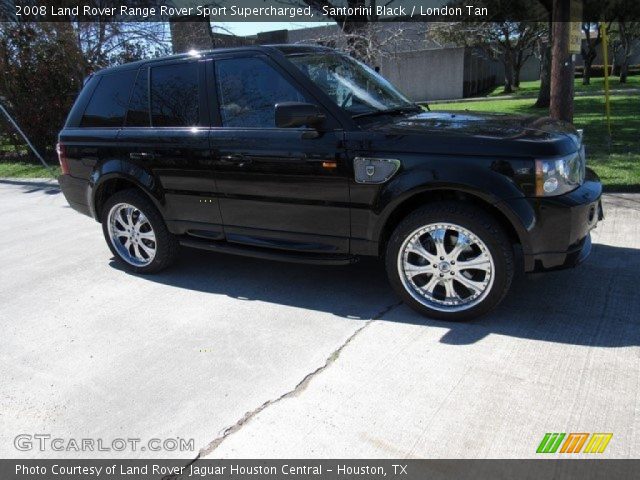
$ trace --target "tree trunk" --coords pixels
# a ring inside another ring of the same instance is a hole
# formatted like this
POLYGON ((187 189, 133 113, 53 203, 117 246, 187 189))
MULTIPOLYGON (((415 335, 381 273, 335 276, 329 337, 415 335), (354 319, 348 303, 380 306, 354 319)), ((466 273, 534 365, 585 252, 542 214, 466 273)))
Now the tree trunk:
POLYGON ((625 56, 622 61, 620 65, 620 74, 619 83, 623 84, 627 83, 628 69, 628 64, 629 62, 628 57, 625 56))
POLYGON ((582 30, 585 36, 585 41, 580 51, 584 63, 583 78, 583 85, 589 85, 592 73, 591 68, 597 56, 597 48, 601 41, 601 36, 599 26, 597 31, 597 35, 592 41, 591 34, 591 23, 582 23, 582 30))
POLYGON ((520 84, 520 80, 521 66, 517 66, 514 70, 514 74, 513 79, 514 77, 513 83, 515 88, 519 88, 520 84))
POLYGON ((619 22, 620 35, 622 47, 622 56, 620 64, 619 83, 623 84, 627 83, 627 79, 629 62, 631 54, 631 49, 632 41, 627 34, 627 25, 623 22, 619 22))
POLYGON ((516 89, 520 87, 520 76, 522 68, 524 63, 523 58, 523 50, 519 50, 516 55, 516 58, 514 59, 513 78, 513 84, 516 89))
POLYGON ((505 83, 503 93, 509 94, 513 93, 513 89, 514 71, 513 58, 511 52, 505 52, 504 59, 504 77, 505 83))
POLYGON ((584 59, 583 82, 582 80, 583 85, 590 85, 591 71, 592 61, 589 57, 584 59))
POLYGON ((550 102, 551 70, 551 57, 552 41, 553 19, 553 7, 552 2, 542 2, 543 3, 548 13, 548 40, 541 45, 540 72, 540 80, 541 82, 535 107, 540 108, 549 108, 550 102))
POLYGON ((551 62, 551 46, 549 42, 541 47, 540 82, 541 80, 540 88, 535 106, 538 108, 548 108, 550 104, 551 62))
POLYGON ((553 9, 553 31, 552 36, 553 40, 551 68, 551 89, 550 114, 552 118, 569 122, 573 121, 573 83, 574 71, 573 62, 569 53, 569 8, 570 2, 565 0, 554 0, 553 9))

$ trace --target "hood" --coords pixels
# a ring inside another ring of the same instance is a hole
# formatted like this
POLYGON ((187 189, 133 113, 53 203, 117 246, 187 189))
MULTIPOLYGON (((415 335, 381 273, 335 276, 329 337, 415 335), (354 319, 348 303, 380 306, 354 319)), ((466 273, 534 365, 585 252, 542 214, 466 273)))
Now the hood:
POLYGON ((543 117, 482 113, 466 111, 439 112, 418 113, 406 116, 389 116, 377 119, 364 128, 383 134, 386 141, 394 144, 392 148, 404 151, 451 154, 534 157, 565 155, 574 152, 579 148, 580 140, 577 130, 570 124, 553 120, 548 117, 543 117))

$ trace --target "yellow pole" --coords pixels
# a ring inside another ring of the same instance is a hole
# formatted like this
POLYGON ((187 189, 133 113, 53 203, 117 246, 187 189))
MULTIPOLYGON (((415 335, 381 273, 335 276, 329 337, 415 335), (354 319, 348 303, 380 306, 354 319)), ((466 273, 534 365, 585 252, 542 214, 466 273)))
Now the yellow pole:
POLYGON ((609 71, 608 50, 608 36, 607 29, 605 24, 600 24, 601 31, 603 55, 604 67, 604 79, 605 101, 605 109, 607 124, 607 128, 609 141, 611 141, 611 130, 610 107, 609 71))

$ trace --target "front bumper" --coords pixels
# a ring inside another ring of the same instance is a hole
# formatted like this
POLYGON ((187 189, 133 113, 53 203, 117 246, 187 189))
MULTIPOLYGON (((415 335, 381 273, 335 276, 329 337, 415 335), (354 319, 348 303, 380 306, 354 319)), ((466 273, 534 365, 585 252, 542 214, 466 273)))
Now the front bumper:
POLYGON ((577 265, 586 259, 591 250, 590 231, 597 226, 598 221, 604 219, 601 201, 602 187, 599 177, 591 170, 587 168, 586 179, 582 186, 567 194, 555 197, 518 199, 510 203, 521 219, 526 219, 527 243, 523 242, 524 268, 529 272, 569 268, 577 265))

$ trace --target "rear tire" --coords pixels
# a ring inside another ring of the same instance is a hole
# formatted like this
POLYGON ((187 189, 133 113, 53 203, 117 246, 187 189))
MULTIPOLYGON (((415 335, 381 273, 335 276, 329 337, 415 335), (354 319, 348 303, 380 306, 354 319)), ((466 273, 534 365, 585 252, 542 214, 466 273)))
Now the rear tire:
POLYGON ((498 222, 483 210, 463 202, 452 201, 429 204, 414 211, 401 221, 392 234, 386 246, 385 264, 390 283, 399 296, 413 309, 428 317, 452 321, 468 320, 483 315, 497 306, 507 294, 513 278, 514 270, 513 248, 506 234, 498 222))
POLYGON ((160 213, 150 199, 141 192, 135 189, 128 189, 117 192, 106 201, 101 212, 103 232, 108 245, 113 254, 120 264, 128 271, 140 274, 149 274, 158 272, 166 268, 175 260, 178 250, 178 242, 175 236, 169 232, 160 213))

